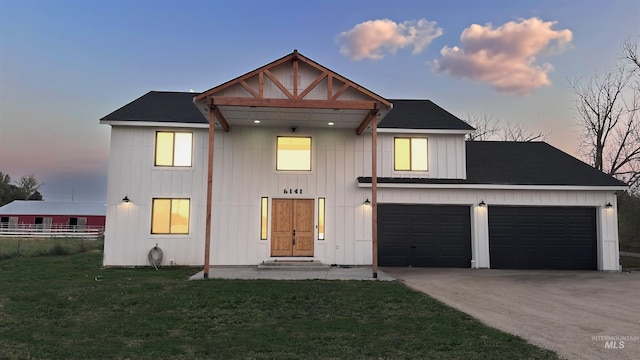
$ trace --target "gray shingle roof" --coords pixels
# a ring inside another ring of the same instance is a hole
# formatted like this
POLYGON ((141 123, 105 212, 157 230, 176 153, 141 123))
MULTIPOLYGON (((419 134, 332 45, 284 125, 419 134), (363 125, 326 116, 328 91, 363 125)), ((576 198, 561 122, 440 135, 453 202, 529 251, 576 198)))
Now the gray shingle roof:
POLYGON ((30 201, 16 200, 1 207, 0 208, 0 215, 63 215, 106 216, 106 204, 103 202, 62 202, 40 201, 30 201))
MULTIPOLYGON (((622 187, 627 185, 544 142, 466 142, 467 180, 452 179, 379 178, 379 183, 454 184, 488 184, 511 185, 587 186, 607 186, 622 187)), ((357 179, 361 183, 371 183, 371 177, 361 177, 357 179)))
POLYGON ((208 124, 208 121, 193 103, 193 97, 199 93, 179 92, 169 92, 151 91, 146 94, 102 118, 101 121, 137 121, 160 122, 197 123, 208 124))
MULTIPOLYGON (((101 121, 126 121, 171 122, 203 124, 208 124, 207 120, 193 103, 193 97, 198 93, 178 92, 169 92, 151 91, 146 94, 102 118, 101 121)), ((474 130, 469 125, 429 100, 404 100, 398 99, 393 101, 393 108, 379 124, 379 128, 424 129, 457 130, 474 130)))
POLYGON ((393 108, 379 124, 380 128, 424 129, 455 130, 467 130, 471 131, 475 129, 455 116, 429 100, 412 100, 390 99, 393 104, 393 108))

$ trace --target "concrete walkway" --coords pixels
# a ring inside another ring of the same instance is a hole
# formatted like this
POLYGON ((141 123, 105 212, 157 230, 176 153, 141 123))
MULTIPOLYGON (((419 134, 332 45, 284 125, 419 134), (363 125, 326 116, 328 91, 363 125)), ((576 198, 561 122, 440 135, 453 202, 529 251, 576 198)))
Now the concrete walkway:
MULTIPOLYGON (((390 281, 396 280, 394 278, 378 270, 378 279, 372 278, 372 271, 371 267, 365 266, 343 267, 330 267, 326 270, 304 270, 300 271, 292 270, 260 270, 255 266, 217 266, 209 268, 209 279, 232 279, 253 280, 260 279, 283 280, 367 280, 390 281)), ((198 280, 203 279, 204 271, 200 272, 190 277, 190 280, 198 280)))
POLYGON ((420 268, 383 268, 385 272, 408 285, 468 314, 490 326, 522 337, 533 344, 555 351, 561 356, 568 359, 640 359, 640 272, 559 271, 547 270, 487 270, 420 268))

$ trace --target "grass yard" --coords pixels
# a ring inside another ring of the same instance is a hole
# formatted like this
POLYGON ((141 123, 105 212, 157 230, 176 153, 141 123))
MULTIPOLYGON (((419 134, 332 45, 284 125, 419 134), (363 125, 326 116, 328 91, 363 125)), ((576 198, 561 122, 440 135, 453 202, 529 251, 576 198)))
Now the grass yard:
POLYGON ((640 257, 621 256, 620 259, 623 269, 623 271, 629 271, 633 270, 636 271, 640 271, 640 257))
POLYGON ((241 359, 397 359, 410 358, 433 359, 557 359, 555 353, 535 347, 516 337, 485 326, 466 315, 395 282, 349 281, 239 281, 223 280, 187 281, 187 277, 198 270, 188 268, 134 269, 101 269, 101 254, 86 253, 68 256, 24 257, 0 260, 0 358, 5 359, 241 359))
POLYGON ((8 238, 2 237, 0 240, 0 260, 20 256, 64 255, 90 251, 102 251, 104 242, 103 238, 95 239, 71 238, 56 238, 52 237, 34 238, 8 238))

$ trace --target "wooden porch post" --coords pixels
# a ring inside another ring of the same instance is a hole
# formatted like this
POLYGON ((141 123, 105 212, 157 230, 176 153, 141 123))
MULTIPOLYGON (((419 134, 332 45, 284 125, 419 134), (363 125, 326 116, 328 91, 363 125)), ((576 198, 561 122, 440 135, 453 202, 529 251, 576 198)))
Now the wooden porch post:
POLYGON ((215 108, 212 98, 209 113, 208 154, 208 168, 207 191, 206 214, 205 248, 204 267, 203 271, 204 273, 204 278, 207 279, 209 274, 210 262, 211 223, 212 201, 213 170, 214 148, 214 138, 215 116, 215 108))
POLYGON ((372 266, 373 278, 377 278, 378 260, 377 225, 377 118, 378 106, 376 103, 376 109, 372 111, 372 118, 371 122, 372 134, 372 266))

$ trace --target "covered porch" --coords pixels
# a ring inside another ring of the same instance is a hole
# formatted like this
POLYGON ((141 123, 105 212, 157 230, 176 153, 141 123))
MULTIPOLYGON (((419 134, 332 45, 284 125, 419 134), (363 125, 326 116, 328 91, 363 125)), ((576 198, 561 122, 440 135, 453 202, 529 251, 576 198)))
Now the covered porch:
POLYGON ((234 127, 272 127, 287 128, 294 134, 300 129, 328 128, 352 131, 359 135, 369 131, 372 137, 371 146, 371 176, 373 180, 371 196, 372 216, 372 265, 373 277, 377 278, 377 189, 376 185, 377 173, 377 125, 392 108, 391 102, 305 57, 294 50, 294 52, 273 62, 195 96, 194 102, 203 115, 209 119, 206 224, 203 277, 208 279, 210 266, 212 226, 212 208, 214 188, 214 135, 216 131, 231 132, 234 127))

